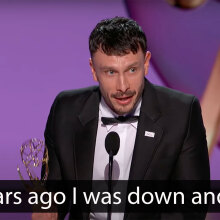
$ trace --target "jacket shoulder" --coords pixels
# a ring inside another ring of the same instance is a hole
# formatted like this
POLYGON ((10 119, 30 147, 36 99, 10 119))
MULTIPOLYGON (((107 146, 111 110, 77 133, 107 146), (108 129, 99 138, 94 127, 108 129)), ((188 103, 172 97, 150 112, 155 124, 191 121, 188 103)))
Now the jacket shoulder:
POLYGON ((199 104, 199 101, 194 95, 185 93, 169 88, 161 86, 155 85, 153 85, 154 89, 155 89, 157 98, 159 102, 160 106, 164 107, 164 109, 174 110, 174 108, 176 112, 178 108, 180 111, 188 109, 192 104, 193 103, 195 102, 199 104))
POLYGON ((173 121, 180 122, 178 121, 185 120, 189 120, 193 109, 196 109, 200 115, 201 109, 200 104, 198 99, 193 95, 185 93, 172 89, 165 87, 154 85, 153 85, 156 95, 160 110, 161 114, 166 117, 171 117, 173 121))
POLYGON ((71 112, 79 113, 82 109, 89 97, 98 96, 99 92, 99 87, 97 86, 90 86, 92 87, 88 87, 74 90, 65 90, 60 92, 56 97, 53 103, 52 107, 57 110, 56 111, 56 112, 62 110, 60 111, 65 111, 66 113, 71 112))
POLYGON ((98 86, 91 86, 89 87, 83 88, 71 90, 65 90, 60 92, 56 97, 56 99, 61 100, 65 100, 78 98, 82 98, 87 97, 93 93, 93 92, 97 92, 98 90, 98 86))

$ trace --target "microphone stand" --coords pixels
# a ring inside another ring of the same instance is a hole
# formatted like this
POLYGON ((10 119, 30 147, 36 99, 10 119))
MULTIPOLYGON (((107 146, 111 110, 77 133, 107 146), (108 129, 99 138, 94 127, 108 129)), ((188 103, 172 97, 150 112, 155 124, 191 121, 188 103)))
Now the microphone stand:
MULTIPOLYGON (((110 194, 111 198, 111 203, 112 201, 112 178, 113 162, 113 155, 112 151, 110 151, 109 158, 109 170, 108 175, 109 179, 108 184, 108 190, 110 194)), ((111 220, 111 204, 109 204, 108 207, 108 211, 107 220, 111 220)))
POLYGON ((108 204, 108 209, 107 220, 111 220, 112 202, 112 180, 113 162, 113 156, 116 155, 119 149, 120 144, 120 140, 119 135, 115 132, 111 132, 109 133, 108 133, 105 139, 105 146, 106 150, 109 155, 109 165, 108 182, 108 191, 110 195, 110 204, 108 204))

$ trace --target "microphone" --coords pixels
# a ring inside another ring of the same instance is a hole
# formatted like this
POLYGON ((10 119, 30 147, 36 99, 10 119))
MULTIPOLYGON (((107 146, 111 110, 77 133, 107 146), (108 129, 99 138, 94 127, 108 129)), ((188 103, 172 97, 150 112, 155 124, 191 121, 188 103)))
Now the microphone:
POLYGON ((120 140, 119 135, 115 132, 111 132, 107 134, 105 141, 105 146, 107 153, 111 156, 115 156, 118 152, 120 144, 120 140))
MULTIPOLYGON (((115 156, 118 152, 120 144, 120 139, 119 135, 115 132, 111 132, 109 133, 108 133, 105 139, 105 146, 106 150, 109 155, 109 170, 108 175, 109 179, 108 186, 108 190, 111 196, 112 190, 111 184, 112 180, 112 174, 113 160, 113 156, 115 156)), ((107 220, 111 220, 111 205, 108 206, 108 211, 107 220)))

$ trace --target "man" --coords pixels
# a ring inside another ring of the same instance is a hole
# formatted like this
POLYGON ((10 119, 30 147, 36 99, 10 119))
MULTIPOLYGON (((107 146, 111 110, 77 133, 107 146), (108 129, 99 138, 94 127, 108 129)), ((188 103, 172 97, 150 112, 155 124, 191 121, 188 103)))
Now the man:
MULTIPOLYGON (((113 172, 114 179, 124 180, 209 180, 209 163, 205 132, 203 124, 199 102, 194 96, 188 95, 163 87, 152 85, 145 77, 148 71, 151 54, 147 49, 146 37, 140 26, 134 21, 128 18, 116 17, 111 19, 102 20, 93 30, 89 39, 89 46, 91 57, 89 62, 94 80, 99 83, 99 87, 92 87, 80 90, 66 91, 59 94, 52 105, 45 132, 45 138, 49 153, 49 174, 48 179, 65 180, 103 180, 107 178, 106 172, 108 164, 108 155, 104 146, 105 137, 110 131, 115 131, 119 134, 121 142, 119 151, 115 158, 115 168, 113 172), (108 121, 104 118, 114 118, 112 123, 108 121), (137 120, 131 116, 139 116, 137 120)), ((128 214, 125 219, 147 219, 147 217, 141 217, 136 214, 132 215, 128 214)), ((99 219, 94 213, 90 213, 84 219, 99 219)), ((74 213, 70 213, 72 219, 77 219, 74 213)), ((148 219, 161 218, 157 215, 148 219)), ((178 219, 178 217, 170 217, 170 219, 178 219)))

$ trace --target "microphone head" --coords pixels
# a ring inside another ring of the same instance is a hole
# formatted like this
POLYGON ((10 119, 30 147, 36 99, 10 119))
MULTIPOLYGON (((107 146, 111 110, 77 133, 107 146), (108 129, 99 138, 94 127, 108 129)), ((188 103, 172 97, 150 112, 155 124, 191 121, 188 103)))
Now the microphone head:
POLYGON ((110 156, 113 156, 117 154, 119 149, 120 144, 120 140, 119 135, 115 132, 111 132, 109 133, 108 133, 105 139, 105 146, 106 150, 110 156))

